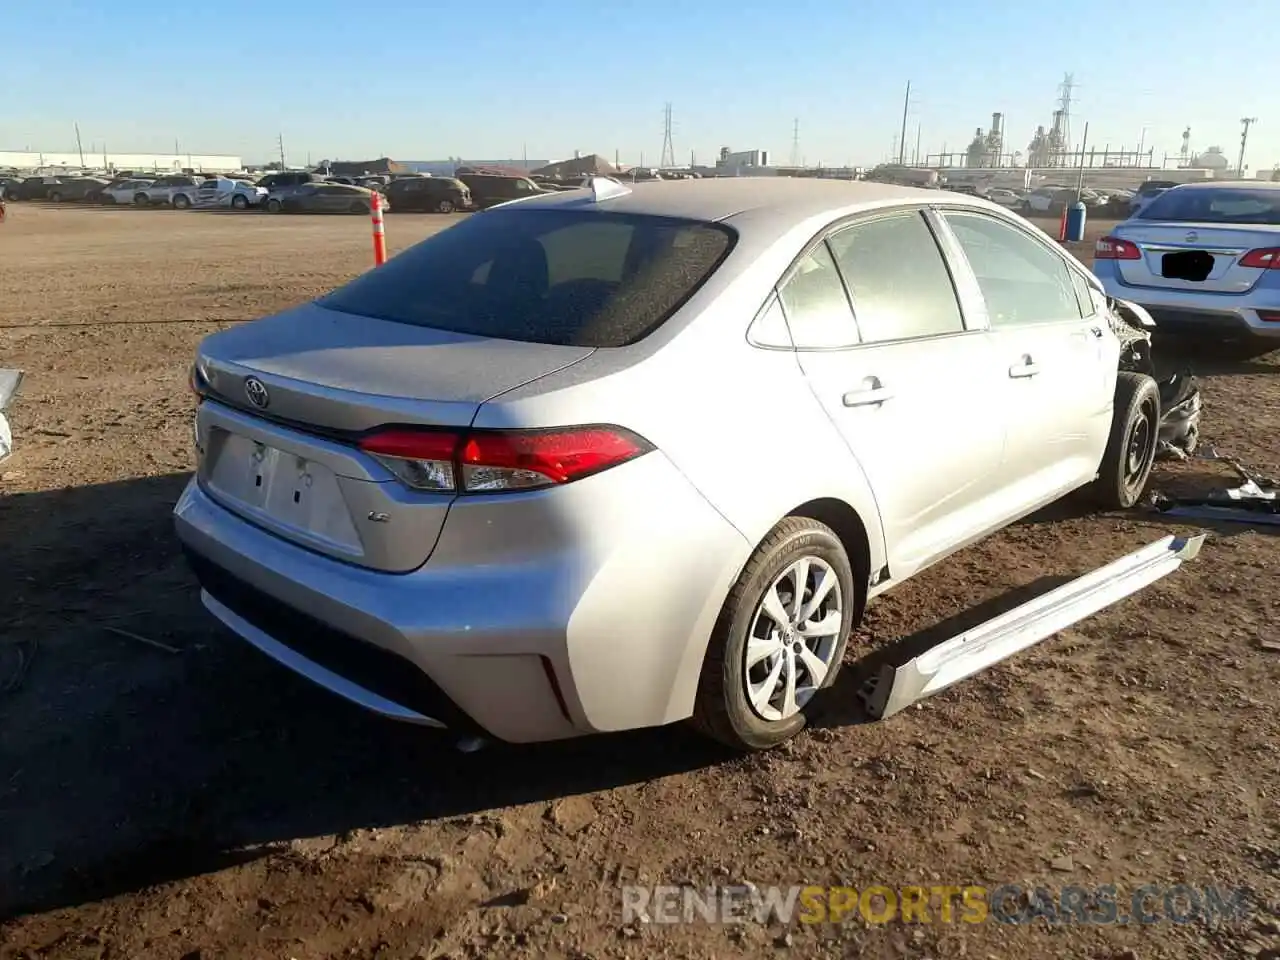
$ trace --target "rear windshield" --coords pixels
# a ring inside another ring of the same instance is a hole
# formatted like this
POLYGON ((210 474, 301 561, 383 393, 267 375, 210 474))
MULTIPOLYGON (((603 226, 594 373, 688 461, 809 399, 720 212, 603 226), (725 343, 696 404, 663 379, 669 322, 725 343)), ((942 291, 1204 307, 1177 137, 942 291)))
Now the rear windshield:
POLYGON ((734 233, 721 225, 687 220, 560 209, 497 209, 478 214, 433 236, 319 300, 318 305, 341 312, 486 337, 549 344, 594 347, 622 346, 640 339, 661 325, 712 273, 733 245, 734 233))
POLYGON ((1172 189, 1157 196, 1137 214, 1137 219, 1162 221, 1256 225, 1280 225, 1280 189, 1233 188, 1211 189, 1172 189))

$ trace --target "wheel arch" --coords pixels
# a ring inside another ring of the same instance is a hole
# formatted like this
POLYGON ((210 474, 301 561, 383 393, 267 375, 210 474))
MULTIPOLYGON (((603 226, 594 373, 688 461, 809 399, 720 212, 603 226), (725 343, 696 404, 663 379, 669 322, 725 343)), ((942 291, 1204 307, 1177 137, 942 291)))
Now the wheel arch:
POLYGON ((821 522, 832 529, 844 548, 853 569, 856 595, 854 615, 854 627, 859 623, 866 606, 872 569, 870 538, 866 524, 856 510, 845 501, 832 497, 821 497, 801 504, 789 512, 788 516, 803 517, 821 522))

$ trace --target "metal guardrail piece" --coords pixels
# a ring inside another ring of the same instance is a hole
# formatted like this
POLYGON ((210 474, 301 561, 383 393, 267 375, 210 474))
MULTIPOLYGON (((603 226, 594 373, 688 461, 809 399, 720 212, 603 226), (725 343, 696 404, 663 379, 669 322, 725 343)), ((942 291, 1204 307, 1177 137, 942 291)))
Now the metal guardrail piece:
POLYGON ((884 719, 1039 642, 1147 586, 1177 569, 1184 561, 1195 559, 1207 535, 1202 534, 1187 538, 1169 536, 1114 561, 943 642, 901 666, 885 665, 865 696, 868 709, 875 719, 884 719))

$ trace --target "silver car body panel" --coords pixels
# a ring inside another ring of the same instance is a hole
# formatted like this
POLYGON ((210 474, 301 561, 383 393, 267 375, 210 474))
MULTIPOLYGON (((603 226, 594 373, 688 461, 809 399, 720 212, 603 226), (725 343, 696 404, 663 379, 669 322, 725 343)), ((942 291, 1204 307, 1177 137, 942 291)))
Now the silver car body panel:
POLYGON ((196 365, 217 399, 204 401, 197 421, 202 465, 176 508, 177 531, 186 545, 262 595, 418 665, 468 715, 499 739, 529 741, 667 723, 690 716, 705 651, 724 599, 752 551, 779 519, 821 501, 855 513, 865 530, 870 596, 1094 478, 1107 440, 1119 344, 1102 316, 1030 330, 991 330, 978 286, 943 219, 929 214, 953 271, 967 332, 824 353, 756 347, 746 332, 792 264, 830 225, 896 208, 966 210, 997 219, 1056 253, 1102 300, 1101 287, 1082 265, 1021 218, 978 198, 881 184, 735 178, 635 184, 626 194, 594 202, 586 189, 530 197, 515 209, 567 206, 725 222, 738 236, 731 253, 670 320, 630 346, 592 349, 475 338, 348 315, 312 304, 208 337, 196 365), (353 444, 351 433, 401 423, 501 429, 617 424, 642 436, 656 449, 595 476, 541 491, 461 496, 411 491, 353 444), (895 390, 892 402, 850 407, 842 399, 869 378, 882 378, 895 390), (289 494, 305 476, 328 494, 292 517, 289 494), (250 479, 269 459, 287 494, 274 500, 250 479), (256 409, 244 386, 253 377, 270 397, 256 409), (1019 375, 1028 355, 1037 361, 1036 376, 1019 375))
POLYGON ((1180 538, 1170 535, 1103 566, 935 646, 901 666, 885 666, 866 695, 868 708, 875 719, 884 719, 925 698, 931 696, 1047 638, 1164 577, 1198 555, 1206 535, 1180 538))

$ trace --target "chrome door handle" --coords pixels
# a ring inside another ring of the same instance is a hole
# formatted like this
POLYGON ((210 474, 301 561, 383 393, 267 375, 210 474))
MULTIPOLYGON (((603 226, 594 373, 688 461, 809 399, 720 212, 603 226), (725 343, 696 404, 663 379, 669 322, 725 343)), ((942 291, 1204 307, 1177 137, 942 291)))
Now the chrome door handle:
POLYGON ((882 386, 855 391, 846 392, 842 399, 844 406, 851 407, 874 405, 880 404, 893 397, 892 391, 882 386))
POLYGON ((1030 356, 1024 356, 1020 362, 1009 367, 1008 374, 1012 378, 1027 378, 1035 376, 1040 372, 1040 367, 1033 360, 1030 356))

